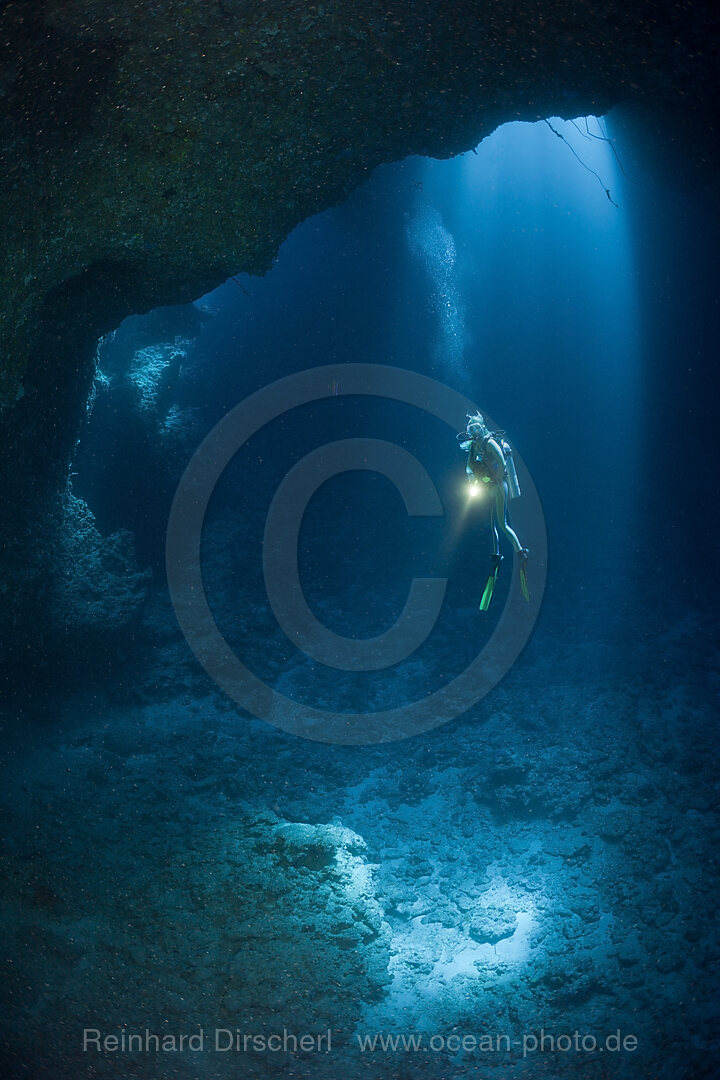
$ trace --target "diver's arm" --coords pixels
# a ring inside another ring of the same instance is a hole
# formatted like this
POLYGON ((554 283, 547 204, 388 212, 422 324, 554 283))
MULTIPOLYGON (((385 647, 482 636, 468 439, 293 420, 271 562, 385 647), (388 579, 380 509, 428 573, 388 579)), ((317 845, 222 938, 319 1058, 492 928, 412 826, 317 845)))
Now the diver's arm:
POLYGON ((474 466, 478 458, 477 443, 474 439, 469 444, 465 444, 468 448, 468 455, 466 465, 466 473, 469 479, 475 479, 475 473, 474 466))

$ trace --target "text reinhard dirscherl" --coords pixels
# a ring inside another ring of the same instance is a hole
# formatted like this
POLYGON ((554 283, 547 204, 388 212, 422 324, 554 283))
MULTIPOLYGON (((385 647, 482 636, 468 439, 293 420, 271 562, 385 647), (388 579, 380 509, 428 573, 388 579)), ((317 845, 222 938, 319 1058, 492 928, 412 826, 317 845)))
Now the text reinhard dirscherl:
POLYGON ((93 1051, 104 1053, 126 1052, 131 1053, 141 1052, 160 1053, 213 1051, 218 1052, 260 1053, 271 1052, 318 1052, 329 1053, 332 1048, 331 1030, 318 1034, 308 1033, 297 1035, 283 1029, 282 1033, 264 1034, 248 1034, 237 1029, 215 1028, 208 1031, 200 1027, 193 1033, 155 1033, 147 1029, 140 1032, 132 1032, 122 1029, 117 1033, 104 1034, 97 1028, 83 1028, 82 1050, 86 1052, 93 1051))

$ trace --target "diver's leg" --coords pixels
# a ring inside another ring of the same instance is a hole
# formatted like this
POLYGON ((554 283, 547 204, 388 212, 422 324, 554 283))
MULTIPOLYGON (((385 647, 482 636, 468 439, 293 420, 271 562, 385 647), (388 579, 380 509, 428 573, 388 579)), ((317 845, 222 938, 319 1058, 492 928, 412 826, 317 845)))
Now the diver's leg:
POLYGON ((492 553, 494 557, 500 556, 500 544, 498 526, 498 521, 495 507, 492 505, 490 513, 490 524, 492 539, 492 553))
POLYGON ((527 580, 527 572, 528 550, 523 547, 517 535, 510 524, 507 506, 507 487, 505 483, 497 490, 495 506, 495 515, 500 523, 502 528, 512 545, 519 562, 519 579, 523 597, 527 602, 530 598, 527 580))
POLYGON ((502 556, 500 552, 500 546, 497 515, 495 506, 492 505, 490 515, 490 524, 493 541, 493 547, 491 557, 491 567, 481 599, 478 610, 487 611, 489 607, 498 575, 502 556))
POLYGON ((507 504, 507 494, 506 483, 501 486, 497 488, 495 504, 495 515, 503 530, 512 545, 515 552, 519 552, 524 549, 510 523, 507 504))

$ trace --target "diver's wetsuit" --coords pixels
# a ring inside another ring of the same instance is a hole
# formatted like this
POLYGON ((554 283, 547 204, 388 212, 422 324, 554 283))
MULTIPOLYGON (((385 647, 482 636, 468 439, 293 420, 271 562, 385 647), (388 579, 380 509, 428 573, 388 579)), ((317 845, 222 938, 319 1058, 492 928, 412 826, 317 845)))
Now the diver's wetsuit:
POLYGON ((502 448, 495 437, 491 436, 484 439, 473 440, 468 459, 468 473, 491 489, 489 493, 493 495, 494 499, 491 515, 491 525, 494 541, 493 554, 500 555, 498 524, 502 528, 516 552, 525 550, 509 522, 507 503, 509 496, 508 483, 505 475, 506 469, 506 459, 502 448))
MULTIPOLYGON (((502 557, 500 552, 499 527, 504 532, 521 561, 520 568, 520 581, 523 597, 529 601, 526 572, 528 552, 522 545, 509 520, 507 504, 510 494, 508 479, 506 451, 511 452, 500 436, 490 434, 472 437, 468 449, 467 473, 471 478, 487 487, 492 500, 490 521, 493 538, 493 546, 491 570, 480 603, 480 609, 484 611, 488 609, 497 578, 502 557)), ((520 494, 514 469, 515 494, 520 494)))

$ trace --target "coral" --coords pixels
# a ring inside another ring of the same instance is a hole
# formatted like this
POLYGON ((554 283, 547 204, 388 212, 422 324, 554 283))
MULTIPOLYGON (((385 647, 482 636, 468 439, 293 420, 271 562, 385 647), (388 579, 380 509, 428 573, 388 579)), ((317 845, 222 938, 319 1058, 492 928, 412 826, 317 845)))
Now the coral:
MULTIPOLYGON (((122 1022, 127 1030, 143 1031, 160 1006, 166 1030, 206 1030, 215 1075, 237 1076, 237 1056, 211 1053, 215 1028, 267 1034, 278 1031, 325 1033, 331 1028, 333 1039, 349 1041, 357 1019, 359 1001, 380 1001, 389 982, 390 935, 374 893, 373 875, 363 838, 344 826, 288 822, 267 811, 235 808, 221 828, 215 820, 201 831, 180 812, 169 846, 157 850, 158 818, 167 807, 142 800, 133 807, 133 844, 128 846, 124 827, 119 832, 111 820, 94 819, 96 857, 76 867, 79 850, 62 856, 70 875, 58 889, 75 897, 72 905, 46 893, 27 895, 26 880, 35 870, 11 858, 7 864, 7 887, 1 915, 25 960, 23 996, 14 998, 17 1009, 27 1007, 46 1024, 56 1007, 55 995, 62 985, 62 1010, 72 1029, 81 1030, 91 1016, 98 1024, 122 1022), (47 924, 32 949, 33 929, 43 918, 47 924), (52 986, 45 979, 48 968, 53 967, 52 986)), ((32 1049, 33 1059, 45 1054, 58 1060, 76 1053, 56 1044, 50 1022, 48 1046, 32 1049)), ((293 1054, 273 1054, 267 1068, 286 1067, 293 1054)), ((127 764, 136 777, 142 756, 127 764)))
POLYGON ((103 538, 95 525, 95 518, 84 501, 76 497, 69 486, 63 496, 60 523, 53 547, 53 558, 49 573, 47 609, 52 628, 70 637, 90 632, 115 634, 136 623, 145 600, 150 574, 139 570, 135 561, 131 533, 123 530, 103 538))
POLYGON ((186 355, 182 340, 177 340, 173 343, 166 343, 147 346, 135 353, 130 367, 129 378, 138 389, 140 394, 140 408, 146 411, 162 410, 163 400, 169 393, 183 359, 186 355))

